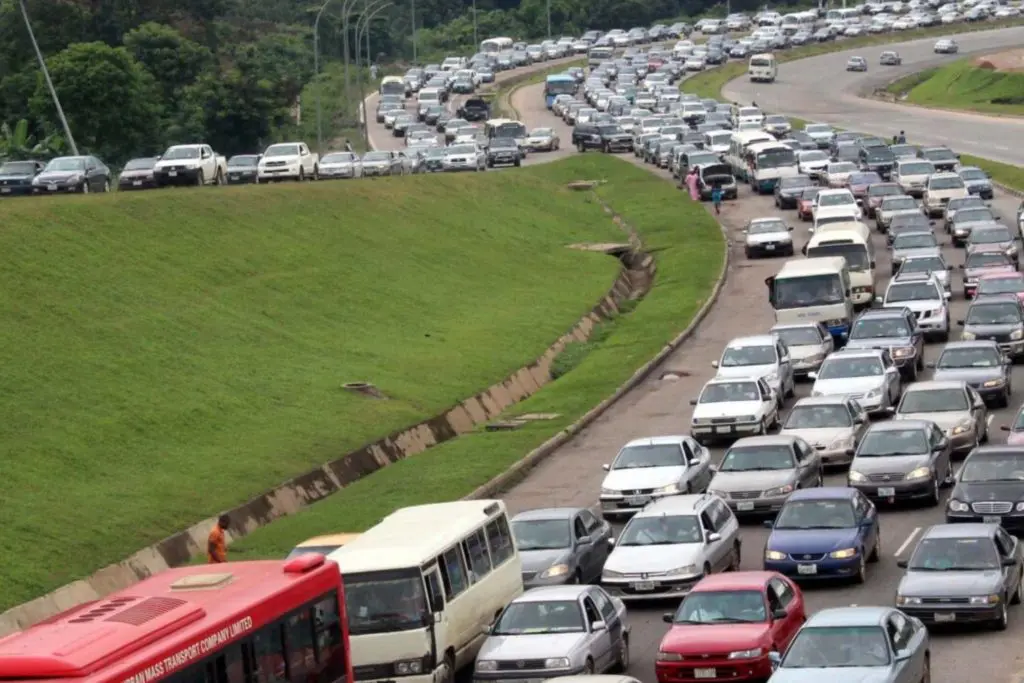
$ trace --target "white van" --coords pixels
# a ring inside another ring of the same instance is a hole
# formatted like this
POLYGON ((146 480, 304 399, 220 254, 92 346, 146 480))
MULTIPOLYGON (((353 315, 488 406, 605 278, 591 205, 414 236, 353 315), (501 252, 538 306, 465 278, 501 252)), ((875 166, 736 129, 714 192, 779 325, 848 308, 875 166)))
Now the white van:
POLYGON ((369 672, 359 677, 360 683, 393 681, 398 671, 404 683, 431 683, 451 680, 457 670, 473 662, 485 638, 484 628, 490 625, 509 602, 523 593, 522 565, 513 539, 505 506, 501 500, 479 500, 414 506, 397 510, 352 541, 327 556, 339 565, 344 583, 350 638, 351 658, 354 669, 369 672))
POLYGON ((794 259, 786 261, 778 274, 765 280, 769 290, 769 301, 775 311, 776 323, 821 322, 839 344, 848 337, 854 309, 849 271, 844 257, 832 256, 828 257, 794 259))
POLYGON ((750 185, 757 193, 772 193, 781 178, 799 176, 798 164, 796 154, 793 149, 776 141, 751 144, 747 149, 747 165, 750 185))
POLYGON ((865 223, 855 218, 852 214, 845 217, 823 217, 815 228, 811 228, 810 232, 815 235, 832 233, 837 232, 853 232, 861 236, 870 243, 870 229, 865 223))
POLYGON ((775 81, 777 76, 778 66, 774 55, 770 53, 762 53, 751 56, 748 63, 748 77, 751 82, 760 82, 771 83, 775 81))
POLYGON ((733 133, 727 130, 706 131, 703 135, 703 141, 704 149, 722 155, 727 154, 729 150, 733 133))
POLYGON ((723 159, 732 167, 735 177, 747 181, 750 176, 750 167, 748 161, 748 148, 756 144, 772 142, 777 143, 774 137, 762 130, 755 131, 740 131, 731 133, 730 146, 723 159))
POLYGON ((857 223, 864 231, 847 229, 826 230, 815 234, 804 248, 803 253, 809 258, 839 256, 844 258, 849 272, 851 287, 851 297, 856 308, 870 306, 874 298, 874 271, 876 262, 873 242, 870 238, 870 230, 862 223, 857 223))

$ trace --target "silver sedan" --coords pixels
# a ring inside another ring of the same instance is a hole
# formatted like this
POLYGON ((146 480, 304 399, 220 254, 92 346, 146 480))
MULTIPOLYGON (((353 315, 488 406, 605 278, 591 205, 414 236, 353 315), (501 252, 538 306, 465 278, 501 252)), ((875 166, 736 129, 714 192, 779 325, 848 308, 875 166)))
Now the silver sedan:
POLYGON ((801 437, 790 435, 770 435, 741 438, 730 447, 709 486, 709 492, 722 496, 737 515, 752 515, 778 512, 795 489, 821 486, 823 481, 823 466, 820 454, 801 437))
POLYGON ((610 670, 625 671, 629 664, 629 644, 630 630, 624 603, 597 586, 570 585, 535 588, 518 597, 508 605, 493 625, 486 630, 487 637, 480 650, 475 665, 474 682, 493 681, 515 681, 519 683, 531 683, 553 677, 604 672, 610 670))

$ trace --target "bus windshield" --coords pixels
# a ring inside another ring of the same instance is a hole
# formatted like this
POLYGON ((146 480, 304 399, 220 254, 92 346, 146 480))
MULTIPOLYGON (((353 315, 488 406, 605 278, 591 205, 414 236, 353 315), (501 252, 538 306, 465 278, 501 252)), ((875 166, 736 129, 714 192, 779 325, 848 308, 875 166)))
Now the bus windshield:
POLYGON ((345 588, 348 617, 350 635, 391 632, 423 628, 423 615, 428 614, 421 572, 416 568, 347 574, 343 577, 345 588))
POLYGON ((837 272, 829 274, 813 275, 785 278, 775 278, 773 285, 773 306, 776 309, 797 308, 839 304, 843 302, 843 289, 840 276, 837 272))
POLYGON ((758 153, 756 157, 756 164, 758 168, 776 168, 796 165, 796 159, 794 151, 788 148, 780 147, 781 148, 767 150, 763 152, 758 153))
POLYGON ((752 58, 749 63, 749 67, 755 67, 768 68, 772 66, 772 61, 767 58, 752 58))
POLYGON ((563 79, 547 80, 545 84, 545 95, 552 96, 563 94, 574 95, 577 90, 577 85, 575 79, 569 78, 563 79))
POLYGON ((849 242, 850 243, 827 244, 818 245, 808 249, 807 258, 838 256, 845 257, 849 271, 862 272, 868 270, 870 266, 870 259, 865 245, 849 242))
POLYGON ((506 122, 499 125, 491 129, 489 138, 519 138, 526 137, 527 133, 526 127, 522 123, 516 122, 506 122))
POLYGON ((403 82, 399 80, 386 80, 381 83, 379 90, 381 95, 405 95, 405 86, 403 82))

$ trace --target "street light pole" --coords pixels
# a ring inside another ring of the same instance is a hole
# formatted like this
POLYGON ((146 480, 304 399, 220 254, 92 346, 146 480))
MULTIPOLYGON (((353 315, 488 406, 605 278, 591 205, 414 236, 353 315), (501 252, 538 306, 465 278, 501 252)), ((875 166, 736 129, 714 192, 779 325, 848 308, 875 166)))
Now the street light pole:
MULTIPOLYGON (((370 64, 369 31, 369 27, 373 19, 382 11, 394 5, 392 0, 375 0, 367 3, 362 13, 356 20, 356 62, 357 70, 359 70, 362 39, 362 34, 366 32, 367 50, 367 69, 370 64)), ((365 100, 364 80, 361 70, 358 77, 360 91, 359 110, 362 114, 362 129, 365 147, 369 149, 368 122, 368 115, 364 108, 365 100)))
POLYGON ((34 50, 36 55, 47 86, 63 128, 64 134, 74 156, 78 156, 79 152, 66 117, 53 84, 43 56, 35 38, 24 0, 19 0, 20 10, 34 50))
POLYGON ((472 7, 473 28, 474 44, 474 52, 479 44, 478 34, 477 13, 477 9, 476 0, 473 0, 472 7))
MULTIPOLYGON (((322 16, 332 0, 326 0, 320 8, 315 18, 314 25, 314 83, 319 75, 319 27, 322 16)), ((316 83, 316 103, 317 153, 323 153, 322 118, 320 84, 316 83)))
POLYGON ((411 20, 412 40, 413 64, 417 64, 418 62, 417 54, 418 50, 417 31, 416 22, 416 0, 411 0, 411 20))
POLYGON ((552 39, 551 11, 551 0, 547 0, 546 6, 547 12, 547 36, 549 40, 552 39))
POLYGON ((350 82, 350 68, 349 23, 350 14, 359 0, 344 0, 342 8, 343 57, 344 83, 344 93, 346 104, 350 102, 350 95, 351 91, 350 82))

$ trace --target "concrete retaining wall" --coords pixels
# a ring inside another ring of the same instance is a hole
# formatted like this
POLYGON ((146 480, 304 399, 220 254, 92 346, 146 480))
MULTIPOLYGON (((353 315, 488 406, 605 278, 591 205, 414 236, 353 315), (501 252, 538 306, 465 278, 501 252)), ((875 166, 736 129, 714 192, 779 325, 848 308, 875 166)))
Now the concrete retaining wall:
MULTIPOLYGON (((649 287, 655 272, 655 259, 639 251, 639 243, 631 235, 634 251, 620 257, 624 265, 609 291, 572 329, 560 338, 535 362, 521 368, 505 379, 439 415, 365 446, 291 480, 227 512, 233 521, 232 537, 237 538, 337 491, 366 475, 477 428, 537 391, 551 380, 550 365, 568 343, 587 340, 596 324, 616 314, 624 301, 642 297, 649 287)), ((68 584, 44 596, 0 614, 0 636, 23 628, 81 603, 97 599, 165 569, 190 562, 192 557, 205 551, 206 538, 217 519, 215 515, 136 553, 127 559, 99 570, 91 577, 68 584)))

